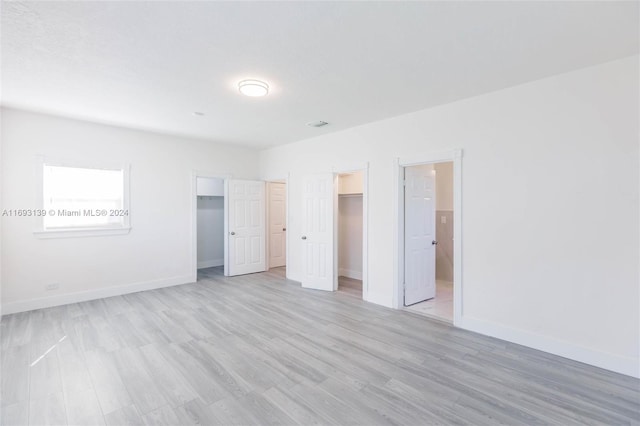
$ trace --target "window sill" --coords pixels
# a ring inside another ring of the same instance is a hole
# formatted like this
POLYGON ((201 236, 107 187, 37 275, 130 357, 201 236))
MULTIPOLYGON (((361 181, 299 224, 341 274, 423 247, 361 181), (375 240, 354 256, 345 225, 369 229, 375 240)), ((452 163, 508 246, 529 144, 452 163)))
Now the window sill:
POLYGON ((40 239, 63 238, 88 237, 120 235, 125 235, 129 233, 132 227, 123 227, 121 228, 92 228, 70 229, 42 230, 33 231, 35 236, 40 239))

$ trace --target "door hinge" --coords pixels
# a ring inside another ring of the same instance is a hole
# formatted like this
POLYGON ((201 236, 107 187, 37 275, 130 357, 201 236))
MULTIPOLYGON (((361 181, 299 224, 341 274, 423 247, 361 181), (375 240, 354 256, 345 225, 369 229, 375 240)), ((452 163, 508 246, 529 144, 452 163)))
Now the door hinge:
POLYGON ((402 180, 404 181, 402 183, 405 188, 406 186, 406 180, 402 180))

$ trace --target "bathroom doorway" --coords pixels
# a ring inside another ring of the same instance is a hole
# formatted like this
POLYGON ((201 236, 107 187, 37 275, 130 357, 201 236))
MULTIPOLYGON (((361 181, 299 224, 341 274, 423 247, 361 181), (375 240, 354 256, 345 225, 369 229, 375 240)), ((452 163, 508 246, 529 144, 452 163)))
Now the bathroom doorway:
POLYGON ((454 222, 453 189, 453 161, 417 165, 405 167, 405 278, 409 286, 405 291, 404 304, 408 310, 449 322, 453 322, 453 281, 454 253, 453 226, 454 222), (416 265, 411 265, 412 260, 416 265))

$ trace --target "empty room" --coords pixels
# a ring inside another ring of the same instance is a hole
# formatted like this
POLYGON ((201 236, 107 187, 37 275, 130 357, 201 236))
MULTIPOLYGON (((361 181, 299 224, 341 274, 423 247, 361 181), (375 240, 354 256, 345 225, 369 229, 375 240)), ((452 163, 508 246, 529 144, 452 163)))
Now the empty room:
POLYGON ((640 1, 396 1, 392 2, 258 1, 4 1, 0 5, 0 425, 351 425, 640 424, 640 1))

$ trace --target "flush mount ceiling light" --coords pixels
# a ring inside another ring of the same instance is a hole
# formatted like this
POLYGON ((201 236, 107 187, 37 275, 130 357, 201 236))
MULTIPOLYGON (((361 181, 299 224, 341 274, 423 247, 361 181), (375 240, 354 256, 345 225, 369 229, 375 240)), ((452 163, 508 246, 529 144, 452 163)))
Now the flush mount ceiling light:
POLYGON ((267 83, 257 80, 243 80, 238 83, 239 92, 247 96, 254 97, 259 97, 267 95, 269 90, 269 87, 267 83))

